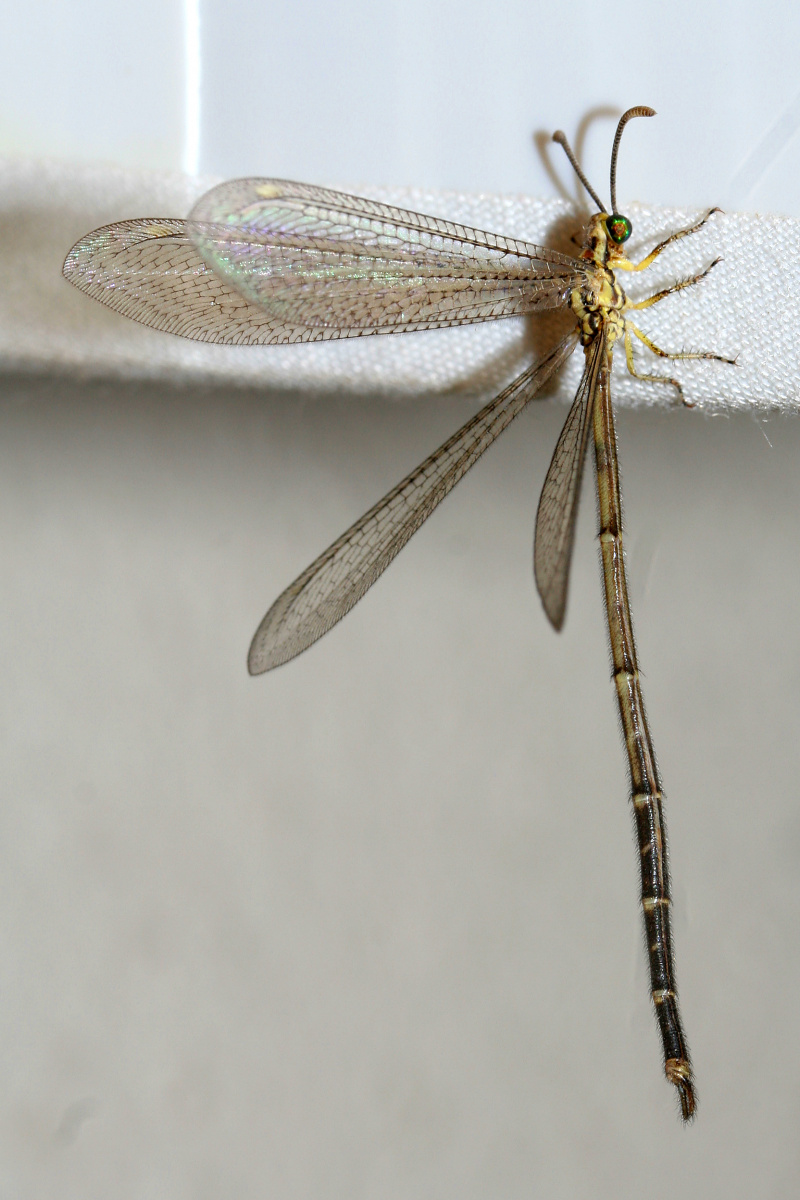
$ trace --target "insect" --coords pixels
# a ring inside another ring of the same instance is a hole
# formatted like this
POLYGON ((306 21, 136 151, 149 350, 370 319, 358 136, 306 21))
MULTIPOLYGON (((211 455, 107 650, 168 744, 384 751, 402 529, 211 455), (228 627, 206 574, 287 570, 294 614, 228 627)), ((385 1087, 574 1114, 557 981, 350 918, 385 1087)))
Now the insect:
POLYGON ((624 112, 615 131, 610 168, 610 206, 607 210, 585 177, 563 133, 554 134, 598 210, 588 221, 579 257, 327 189, 277 180, 239 179, 215 187, 197 202, 188 220, 148 219, 126 221, 93 231, 71 248, 62 269, 67 279, 89 295, 147 326, 202 341, 241 344, 290 343, 438 328, 570 307, 576 327, 539 361, 530 366, 333 543, 274 602, 254 635, 247 664, 254 675, 289 661, 316 641, 352 608, 441 501, 580 343, 585 355, 584 373, 546 474, 536 519, 533 572, 544 609, 556 631, 563 625, 582 471, 590 439, 594 445, 599 507, 599 534, 615 688, 629 762, 630 790, 640 852, 642 905, 653 1002, 662 1041, 665 1073, 678 1092, 683 1120, 693 1117, 696 1101, 691 1062, 679 1010, 673 956, 662 788, 646 718, 629 605, 622 542, 620 485, 610 383, 613 348, 622 341, 629 371, 638 379, 672 387, 683 400, 680 382, 666 375, 638 373, 633 358, 633 337, 660 358, 732 361, 714 353, 666 353, 635 325, 630 315, 698 282, 719 262, 634 304, 627 299, 616 273, 645 270, 671 244, 700 230, 716 210, 659 243, 639 264, 631 262, 623 248, 633 229, 616 204, 616 164, 622 132, 630 118, 655 115, 643 105, 624 112))

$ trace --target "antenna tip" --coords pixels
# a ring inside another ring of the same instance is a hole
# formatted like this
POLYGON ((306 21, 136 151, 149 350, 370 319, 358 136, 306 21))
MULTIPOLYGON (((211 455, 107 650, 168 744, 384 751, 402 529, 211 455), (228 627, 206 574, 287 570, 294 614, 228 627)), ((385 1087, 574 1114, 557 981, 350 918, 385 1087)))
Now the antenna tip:
POLYGON ((656 111, 648 106, 641 105, 630 108, 624 113, 620 119, 619 128, 622 129, 629 120, 638 117, 650 117, 656 115, 656 111))
POLYGON ((567 140, 564 131, 558 130, 553 133, 552 137, 552 141, 564 145, 567 140))

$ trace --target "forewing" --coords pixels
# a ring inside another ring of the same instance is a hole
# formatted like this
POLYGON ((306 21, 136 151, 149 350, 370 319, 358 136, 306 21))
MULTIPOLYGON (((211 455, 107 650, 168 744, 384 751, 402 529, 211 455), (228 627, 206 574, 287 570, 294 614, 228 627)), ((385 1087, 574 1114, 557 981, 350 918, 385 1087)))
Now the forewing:
POLYGON ((290 339, 275 337, 275 317, 245 297, 206 264, 190 237, 185 220, 146 218, 126 221, 96 229, 77 242, 68 253, 62 269, 65 277, 83 292, 116 311, 151 328, 200 341, 230 344, 259 344, 290 339))
POLYGON ((534 546, 534 570, 537 588, 547 615, 557 631, 562 627, 566 608, 569 574, 581 484, 593 408, 602 365, 606 352, 605 339, 602 335, 597 338, 588 357, 580 385, 556 446, 543 487, 537 512, 534 546))
POLYGON ((560 367, 574 347, 577 335, 571 333, 544 359, 524 372, 341 536, 286 589, 267 612, 252 641, 248 662, 251 674, 260 674, 291 659, 315 642, 354 606, 458 481, 535 395, 549 376, 560 367))
POLYGON ((239 179, 219 185, 200 199, 190 215, 190 232, 204 260, 249 299, 267 308, 286 331, 305 329, 320 337, 429 328, 479 321, 561 306, 584 272, 576 260, 547 249, 325 188, 277 180, 239 179))
POLYGON ((124 222, 93 231, 74 246, 64 264, 64 275, 81 290, 143 324, 197 340, 245 344, 309 341, 459 325, 560 307, 585 276, 584 263, 545 248, 323 188, 276 180, 240 179, 215 187, 197 202, 188 222, 151 219, 124 222))

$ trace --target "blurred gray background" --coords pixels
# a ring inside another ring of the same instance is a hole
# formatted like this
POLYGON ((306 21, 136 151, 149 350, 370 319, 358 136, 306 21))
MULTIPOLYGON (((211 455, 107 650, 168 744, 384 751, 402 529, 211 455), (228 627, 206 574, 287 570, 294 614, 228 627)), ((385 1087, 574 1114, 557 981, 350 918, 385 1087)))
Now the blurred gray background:
MULTIPOLYGON (((679 978, 701 1097, 696 1125, 680 1129, 650 1010, 625 770, 608 664, 588 471, 566 629, 550 631, 532 586, 531 543, 537 497, 566 409, 546 400, 534 405, 471 474, 345 622, 298 661, 255 681, 244 670, 248 641, 270 601, 314 556, 476 408, 461 397, 408 400, 52 377, 4 376, 0 393, 0 824, 0 1198, 507 1198, 792 1196, 798 1186, 800 915, 800 638, 794 613, 800 585, 800 427, 793 419, 626 410, 618 417, 632 593, 648 706, 668 796, 679 978)), ((660 116, 621 165, 621 193, 658 204, 722 204, 799 216, 800 102, 795 63, 800 17, 782 5, 664 5, 434 4, 200 3, 198 44, 190 5, 142 3, 131 9, 40 2, 3 12, 6 48, 0 82, 0 151, 76 162, 224 174, 259 173, 320 181, 553 194, 534 135, 561 126, 573 137, 589 114, 649 102, 660 116)), ((604 188, 613 119, 588 125, 583 162, 604 188)))

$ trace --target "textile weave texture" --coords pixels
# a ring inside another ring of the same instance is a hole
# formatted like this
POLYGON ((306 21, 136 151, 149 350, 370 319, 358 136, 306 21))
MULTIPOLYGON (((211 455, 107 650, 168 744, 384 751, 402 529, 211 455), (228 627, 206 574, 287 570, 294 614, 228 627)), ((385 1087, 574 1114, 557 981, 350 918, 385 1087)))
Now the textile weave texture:
MULTIPOLYGON (((61 262, 74 241, 96 226, 131 217, 181 217, 216 180, 20 160, 0 161, 0 223, 3 251, 0 261, 0 367, 5 370, 262 386, 272 389, 403 396, 441 393, 488 394, 549 348, 571 321, 569 314, 504 320, 468 327, 314 345, 242 348, 199 345, 140 327, 75 292, 61 276, 61 262)), ((670 247, 650 270, 621 280, 633 300, 700 271, 719 255, 724 260, 699 284, 637 315, 639 327, 665 350, 710 350, 737 359, 736 366, 707 362, 668 364, 636 346, 638 370, 680 377, 688 400, 706 411, 745 409, 794 410, 800 401, 800 220, 772 215, 731 213, 715 215, 701 232, 670 247)), ((344 190, 576 254, 570 238, 586 217, 564 200, 351 186, 344 190)), ((660 238, 697 220, 698 211, 633 203, 623 205, 634 226, 628 255, 638 261, 660 238)), ((614 371, 614 399, 625 405, 674 405, 674 390, 639 382, 629 377, 622 352, 617 354, 614 371)), ((583 362, 579 350, 546 393, 567 398, 574 393, 583 362)))

